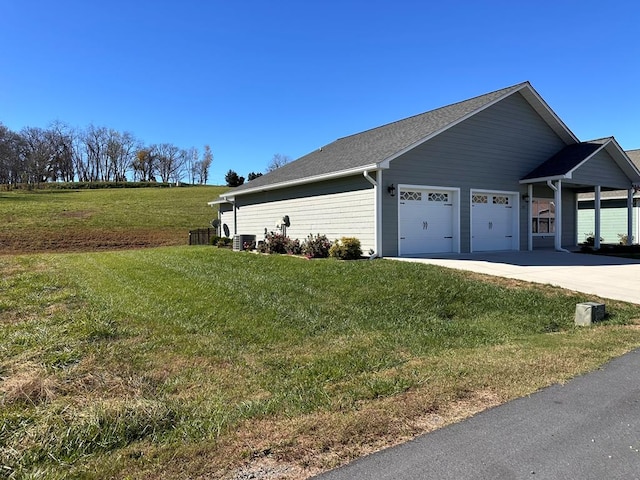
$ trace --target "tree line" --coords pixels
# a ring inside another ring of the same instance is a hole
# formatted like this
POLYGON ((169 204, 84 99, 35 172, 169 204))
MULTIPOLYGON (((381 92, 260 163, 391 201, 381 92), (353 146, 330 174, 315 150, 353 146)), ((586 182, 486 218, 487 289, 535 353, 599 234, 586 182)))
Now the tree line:
POLYGON ((122 132, 109 128, 90 125, 82 129, 72 128, 60 122, 55 122, 46 128, 26 127, 16 133, 0 123, 0 185, 35 184, 60 181, 65 182, 124 182, 130 179, 137 181, 187 182, 193 184, 207 184, 210 167, 213 161, 213 154, 209 145, 205 145, 201 154, 197 148, 182 149, 170 143, 146 145, 130 132, 122 132))

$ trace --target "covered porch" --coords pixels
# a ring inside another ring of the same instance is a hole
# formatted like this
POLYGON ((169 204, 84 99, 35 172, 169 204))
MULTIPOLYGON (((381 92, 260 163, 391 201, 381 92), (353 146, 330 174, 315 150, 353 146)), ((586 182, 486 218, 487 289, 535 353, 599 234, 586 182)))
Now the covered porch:
POLYGON ((523 196, 527 210, 528 217, 527 228, 527 247, 529 251, 542 247, 552 247, 557 251, 565 251, 567 246, 574 246, 578 244, 577 233, 577 194, 591 192, 595 198, 595 219, 593 227, 594 248, 600 249, 601 227, 601 195, 603 191, 614 190, 622 190, 627 192, 627 241, 630 245, 633 240, 633 196, 640 183, 640 172, 613 137, 610 137, 567 146, 523 178, 520 183, 527 186, 527 193, 523 196), (546 244, 539 239, 552 240, 553 244, 546 244))

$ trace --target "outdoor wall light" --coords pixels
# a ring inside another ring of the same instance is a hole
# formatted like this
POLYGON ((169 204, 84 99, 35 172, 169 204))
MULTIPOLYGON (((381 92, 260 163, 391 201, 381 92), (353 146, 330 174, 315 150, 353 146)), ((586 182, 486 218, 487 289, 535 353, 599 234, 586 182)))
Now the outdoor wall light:
POLYGON ((387 189, 389 194, 391 197, 395 197, 396 193, 396 188, 393 183, 390 185, 389 185, 387 189))
POLYGON ((522 198, 524 202, 528 202, 530 198, 528 194, 524 194, 523 193, 522 198))

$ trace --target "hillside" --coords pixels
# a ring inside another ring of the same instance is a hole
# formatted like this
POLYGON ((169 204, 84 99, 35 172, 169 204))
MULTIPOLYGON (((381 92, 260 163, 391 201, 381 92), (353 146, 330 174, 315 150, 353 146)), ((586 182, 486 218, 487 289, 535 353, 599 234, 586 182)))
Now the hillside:
POLYGON ((0 192, 0 254, 15 253, 80 251, 104 250, 179 245, 188 243, 188 230, 207 227, 216 212, 206 203, 216 198, 227 187, 209 186, 188 187, 84 190, 56 190, 0 192))

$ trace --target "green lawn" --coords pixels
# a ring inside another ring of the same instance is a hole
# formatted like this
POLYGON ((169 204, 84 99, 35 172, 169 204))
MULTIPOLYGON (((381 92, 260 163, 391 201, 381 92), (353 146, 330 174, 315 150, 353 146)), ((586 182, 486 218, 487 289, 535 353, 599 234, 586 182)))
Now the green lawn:
POLYGON ((184 244, 188 242, 188 230, 208 227, 210 222, 216 215, 216 211, 206 203, 215 199, 227 187, 203 186, 190 187, 81 190, 0 191, 0 221, 4 227, 0 231, 0 253, 13 253, 41 251, 77 251, 114 248, 184 244))
POLYGON ((594 299, 545 286, 500 281, 431 266, 381 260, 346 262, 239 253, 208 247, 171 247, 103 253, 0 256, 0 476, 23 478, 227 478, 243 464, 283 465, 289 468, 282 478, 300 478, 441 425, 479 410, 597 367, 607 360, 640 345, 640 333, 633 320, 640 318, 640 307, 607 301, 608 321, 595 327, 578 329, 572 325, 576 302, 594 299))

